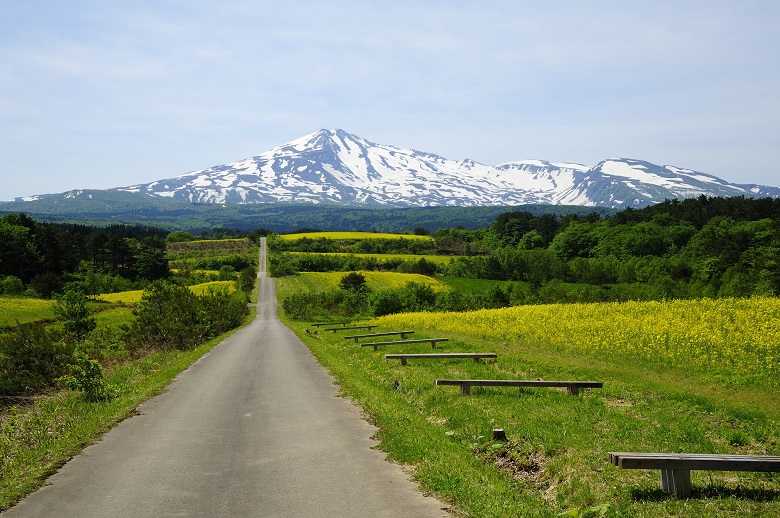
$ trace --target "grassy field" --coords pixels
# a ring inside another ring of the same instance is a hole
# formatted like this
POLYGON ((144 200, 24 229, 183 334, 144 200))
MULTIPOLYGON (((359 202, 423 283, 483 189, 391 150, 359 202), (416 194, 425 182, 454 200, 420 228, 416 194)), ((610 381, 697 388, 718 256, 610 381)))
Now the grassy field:
POLYGON ((314 337, 305 334, 306 323, 289 323, 339 381, 345 393, 360 403, 371 420, 379 426, 380 448, 394 460, 411 465, 424 491, 432 491, 453 504, 462 516, 642 516, 780 516, 780 476, 775 474, 692 471, 693 497, 683 501, 660 491, 658 470, 622 470, 608 463, 608 451, 780 454, 780 403, 775 397, 778 378, 757 365, 780 346, 776 329, 779 304, 775 299, 751 299, 710 305, 705 301, 612 305, 531 306, 460 314, 408 314, 380 318, 378 331, 415 328, 415 337, 448 336, 441 349, 460 352, 497 351, 498 359, 482 363, 458 360, 412 360, 406 367, 384 359, 384 352, 431 352, 430 345, 407 345, 376 352, 335 335, 314 337), (555 389, 473 388, 471 396, 462 396, 456 387, 434 387, 434 378, 571 379, 604 381, 604 388, 587 390, 575 397, 555 389), (492 441, 492 428, 504 428, 510 441, 506 443, 492 441), (717 368, 699 359, 703 353, 717 356, 717 368), (735 333, 737 327, 744 327, 744 343, 735 333), (655 344, 668 344, 667 350, 646 348, 655 344), (754 350, 742 345, 753 341, 754 350), (632 350, 630 343, 644 344, 632 350))
POLYGON ((310 232, 308 233, 285 234, 278 236, 283 240, 296 240, 304 238, 315 239, 349 240, 372 239, 398 239, 400 238, 414 240, 424 240, 429 241, 433 239, 429 236, 424 236, 409 234, 395 234, 381 233, 359 232, 310 232))
POLYGON ((51 300, 46 300, 34 298, 10 297, 0 297, 0 327, 6 327, 32 322, 57 318, 53 309, 53 304, 51 300))

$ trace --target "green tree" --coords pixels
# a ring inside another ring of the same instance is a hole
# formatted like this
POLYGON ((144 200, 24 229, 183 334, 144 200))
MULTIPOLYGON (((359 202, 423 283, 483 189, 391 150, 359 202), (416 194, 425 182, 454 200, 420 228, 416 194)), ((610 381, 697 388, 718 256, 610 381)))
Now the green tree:
POLYGON ((82 291, 72 290, 67 290, 62 296, 58 297, 53 307, 55 314, 65 320, 63 327, 66 333, 72 335, 79 341, 83 340, 87 334, 94 330, 96 326, 96 319, 90 316, 91 311, 87 303, 87 297, 82 291))
POLYGON ((353 271, 342 277, 338 286, 343 290, 351 292, 367 291, 366 280, 365 276, 353 271))
POLYGON ((167 278, 171 276, 171 272, 167 258, 164 250, 153 246, 143 246, 136 262, 136 267, 139 277, 148 280, 153 281, 167 278))
POLYGON ((255 268, 251 266, 249 266, 242 269, 239 274, 238 282, 238 286, 240 290, 247 293, 251 292, 254 288, 257 277, 257 272, 255 268))

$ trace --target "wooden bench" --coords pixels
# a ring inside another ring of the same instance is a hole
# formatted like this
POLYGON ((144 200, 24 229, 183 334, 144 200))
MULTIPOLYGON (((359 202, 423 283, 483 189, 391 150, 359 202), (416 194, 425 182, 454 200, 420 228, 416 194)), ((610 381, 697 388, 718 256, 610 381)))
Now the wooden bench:
POLYGON ((376 352, 379 346, 394 345, 408 344, 425 343, 431 343, 432 348, 436 348, 436 343, 441 342, 447 341, 449 338, 432 338, 428 339, 424 339, 404 340, 397 341, 375 342, 368 342, 359 344, 363 347, 372 346, 376 352))
POLYGON ((351 326, 328 328, 324 328, 325 331, 332 331, 334 332, 339 331, 359 329, 372 329, 378 327, 378 325, 360 325, 356 326, 351 326))
POLYGON ((407 335, 414 333, 414 330, 408 330, 404 331, 386 332, 357 335, 344 336, 344 339, 354 339, 356 343, 362 338, 368 338, 372 337, 385 336, 400 335, 401 339, 405 339, 407 335))
POLYGON ((690 475, 690 470, 735 471, 780 472, 780 456, 770 456, 732 455, 710 454, 676 454, 625 452, 610 452, 609 457, 612 464, 624 469, 660 469, 660 482, 662 490, 679 498, 686 498, 691 496, 690 475))
POLYGON ((436 379, 434 385, 443 385, 460 386, 461 390, 461 394, 466 395, 470 394, 470 386, 477 386, 526 387, 565 387, 570 395, 577 395, 582 388, 603 388, 603 382, 585 381, 559 381, 537 380, 490 380, 468 379, 463 380, 453 379, 436 379))
POLYGON ((477 362, 481 359, 490 358, 497 358, 497 353, 424 353, 422 354, 385 354, 385 360, 394 359, 400 359, 400 363, 402 366, 407 365, 407 359, 426 358, 470 358, 477 362))
POLYGON ((325 325, 346 325, 350 323, 351 322, 321 322, 319 323, 310 323, 309 325, 313 327, 317 327, 325 325))

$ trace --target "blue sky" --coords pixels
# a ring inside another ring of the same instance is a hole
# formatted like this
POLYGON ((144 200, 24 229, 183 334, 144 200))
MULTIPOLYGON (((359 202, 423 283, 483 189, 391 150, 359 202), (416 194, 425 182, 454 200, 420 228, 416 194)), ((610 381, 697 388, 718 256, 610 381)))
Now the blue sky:
POLYGON ((374 142, 432 152, 453 159, 469 158, 488 165, 531 158, 593 165, 609 157, 634 158, 706 172, 732 182, 780 186, 780 1, 643 1, 351 1, 149 1, 27 0, 0 4, 0 199, 81 188, 108 188, 162 179, 252 156, 322 128, 340 128, 374 142))

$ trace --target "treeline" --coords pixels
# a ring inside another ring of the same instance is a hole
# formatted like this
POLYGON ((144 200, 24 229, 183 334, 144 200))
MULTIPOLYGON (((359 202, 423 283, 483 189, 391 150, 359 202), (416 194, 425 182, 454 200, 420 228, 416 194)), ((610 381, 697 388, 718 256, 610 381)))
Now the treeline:
MULTIPOLYGON (((152 281, 169 278, 172 274, 166 254, 167 244, 193 241, 195 237, 185 232, 170 233, 162 229, 143 226, 113 225, 106 227, 92 227, 84 225, 44 223, 36 221, 25 214, 7 214, 0 217, 0 294, 38 296, 46 298, 69 289, 78 289, 88 294, 106 293, 142 288, 152 281)), ((223 239, 227 237, 240 237, 259 238, 260 231, 251 234, 219 229, 203 234, 210 239, 223 239)), ((249 266, 245 258, 236 259, 230 265, 237 271, 249 266)), ((196 267, 219 269, 225 262, 212 261, 196 267)))
POLYGON ((360 257, 353 255, 325 255, 312 253, 292 254, 287 253, 268 255, 268 262, 269 274, 273 277, 279 277, 296 274, 300 272, 320 272, 368 270, 373 271, 395 271, 401 273, 415 273, 425 275, 432 275, 445 272, 445 268, 439 266, 435 263, 424 258, 405 259, 401 257, 382 258, 378 256, 360 257))
POLYGON ((717 297, 733 296, 772 295, 780 294, 780 199, 701 198, 669 201, 640 210, 628 209, 608 217, 570 215, 562 218, 545 215, 538 218, 522 211, 503 214, 477 238, 492 249, 488 256, 460 258, 449 267, 448 274, 476 278, 524 281, 537 288, 552 282, 579 284, 591 287, 581 293, 598 300, 717 297))
MULTIPOLYGON (((528 303, 532 296, 527 286, 521 283, 508 283, 504 285, 494 285, 483 291, 458 288, 442 291, 435 291, 431 286, 412 281, 399 288, 387 289, 373 291, 367 288, 355 289, 340 288, 317 292, 301 292, 293 294, 282 301, 282 307, 286 314, 298 320, 312 320, 344 317, 351 318, 359 316, 382 316, 397 313, 423 311, 470 311, 480 309, 500 308, 528 303)), ((557 293, 547 293, 547 288, 543 288, 535 293, 533 302, 554 302, 557 293)))
POLYGON ((341 253, 364 254, 427 254, 436 253, 436 242, 432 239, 409 239, 402 237, 395 239, 335 239, 303 237, 295 240, 288 240, 277 238, 268 240, 268 249, 272 252, 287 252, 291 251, 309 253, 341 253))
POLYGON ((169 276, 170 272, 165 255, 165 231, 148 227, 117 225, 100 229, 78 225, 64 225, 40 223, 23 214, 6 214, 0 218, 0 294, 24 294, 49 298, 54 293, 63 292, 66 283, 80 280, 87 284, 100 284, 105 291, 116 291, 135 288, 137 280, 151 281, 169 276))

